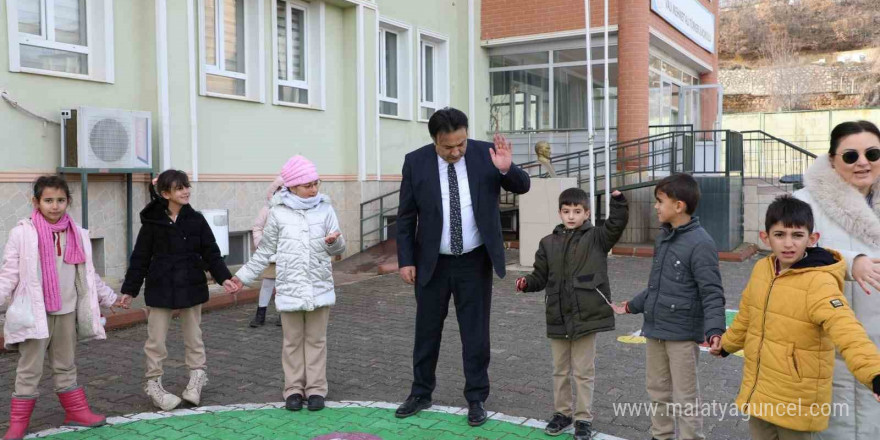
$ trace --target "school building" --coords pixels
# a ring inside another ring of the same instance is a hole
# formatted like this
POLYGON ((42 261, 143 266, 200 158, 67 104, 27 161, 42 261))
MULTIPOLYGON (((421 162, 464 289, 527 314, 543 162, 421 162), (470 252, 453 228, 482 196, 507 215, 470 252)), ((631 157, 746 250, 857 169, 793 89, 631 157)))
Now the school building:
POLYGON ((532 162, 535 140, 550 139, 554 155, 586 150, 588 88, 592 88, 597 145, 602 145, 605 125, 611 142, 639 139, 686 125, 693 130, 720 128, 717 43, 719 2, 707 0, 608 0, 607 25, 602 1, 589 2, 592 86, 588 82, 584 0, 6 0, 0 2, 0 64, 0 139, 0 244, 19 220, 30 215, 31 182, 39 175, 64 170, 74 190, 72 216, 82 223, 83 189, 88 191, 88 222, 101 274, 121 278, 126 268, 129 235, 138 233, 138 211, 147 203, 147 170, 184 169, 193 179, 192 205, 199 210, 228 210, 228 262, 242 262, 253 251, 249 236, 253 219, 265 201, 264 190, 288 157, 301 153, 315 162, 322 179, 321 191, 331 196, 349 245, 348 255, 389 236, 383 226, 395 208, 403 154, 430 142, 426 121, 436 109, 452 105, 469 113, 471 138, 488 139, 498 130, 514 140, 517 163, 532 162), (610 98, 606 125, 605 94, 610 98), (605 89, 606 52, 609 87, 605 89))

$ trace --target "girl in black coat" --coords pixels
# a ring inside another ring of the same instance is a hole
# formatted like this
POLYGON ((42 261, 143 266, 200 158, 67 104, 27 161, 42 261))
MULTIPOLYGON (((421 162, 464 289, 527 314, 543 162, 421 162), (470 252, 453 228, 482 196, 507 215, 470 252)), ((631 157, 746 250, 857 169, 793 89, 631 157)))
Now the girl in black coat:
POLYGON ((222 258, 214 236, 205 218, 189 205, 190 184, 185 173, 178 170, 166 170, 155 181, 155 192, 151 184, 151 202, 140 212, 141 226, 122 288, 124 308, 128 308, 146 278, 145 301, 149 308, 148 323, 148 337, 144 348, 147 366, 145 391, 155 405, 165 411, 173 409, 181 403, 181 398, 165 391, 161 383, 162 363, 167 356, 165 341, 173 310, 180 310, 186 355, 185 360, 190 370, 190 381, 182 397, 195 405, 199 405, 201 390, 207 381, 205 370, 205 351, 200 328, 201 306, 209 297, 205 270, 210 271, 214 279, 230 293, 238 291, 222 258))

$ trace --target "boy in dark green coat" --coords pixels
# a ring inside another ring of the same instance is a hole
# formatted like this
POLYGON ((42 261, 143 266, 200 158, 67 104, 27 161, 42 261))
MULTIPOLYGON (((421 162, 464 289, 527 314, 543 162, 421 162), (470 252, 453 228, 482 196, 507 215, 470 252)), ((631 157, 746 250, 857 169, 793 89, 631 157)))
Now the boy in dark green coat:
POLYGON ((562 221, 551 234, 542 239, 535 257, 534 272, 516 281, 517 290, 527 292, 545 290, 547 334, 551 341, 554 367, 554 412, 545 430, 548 435, 559 435, 569 427, 574 419, 576 440, 589 439, 592 435, 592 398, 595 376, 596 333, 614 329, 614 313, 610 305, 610 291, 607 270, 607 255, 624 231, 628 220, 628 210, 626 198, 618 190, 612 193, 610 215, 602 226, 595 227, 588 221, 590 213, 587 193, 578 188, 569 188, 559 195, 559 214, 562 221), (574 377, 576 389, 576 404, 573 412, 570 376, 574 377))

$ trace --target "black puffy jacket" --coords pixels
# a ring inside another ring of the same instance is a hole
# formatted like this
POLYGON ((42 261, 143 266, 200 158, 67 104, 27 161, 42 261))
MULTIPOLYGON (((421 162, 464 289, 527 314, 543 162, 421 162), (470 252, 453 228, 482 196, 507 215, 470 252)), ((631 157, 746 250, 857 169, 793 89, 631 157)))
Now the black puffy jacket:
POLYGON ((152 307, 175 309, 187 308, 207 302, 209 296, 205 271, 209 270, 219 285, 232 277, 222 258, 213 233, 204 217, 189 205, 183 205, 175 223, 166 213, 167 202, 163 199, 155 199, 140 212, 141 226, 121 291, 136 298, 145 279, 146 283, 144 292, 146 305, 152 307))

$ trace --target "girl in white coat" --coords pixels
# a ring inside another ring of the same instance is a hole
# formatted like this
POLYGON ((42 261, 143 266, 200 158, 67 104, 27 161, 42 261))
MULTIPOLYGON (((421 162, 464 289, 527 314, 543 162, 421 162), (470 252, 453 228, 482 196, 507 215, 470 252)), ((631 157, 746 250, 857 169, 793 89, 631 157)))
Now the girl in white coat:
POLYGON ((240 285, 254 283, 270 263, 272 256, 276 257, 276 308, 280 313, 283 330, 282 364, 285 376, 284 396, 287 409, 297 411, 302 409, 305 397, 310 411, 322 410, 328 389, 326 377, 326 337, 330 306, 335 305, 335 292, 332 274, 331 257, 345 252, 345 242, 340 232, 336 214, 327 197, 318 192, 320 181, 314 164, 302 156, 293 156, 283 167, 281 173, 285 188, 274 195, 270 203, 271 207, 259 246, 252 258, 237 273, 233 280, 240 285))
MULTIPOLYGON (((816 232, 820 233, 819 246, 838 250, 845 258, 847 265, 844 296, 874 343, 880 345, 880 250, 880 130, 872 123, 865 121, 839 123, 832 131, 829 154, 817 157, 804 176, 805 188, 794 193, 796 197, 810 204, 813 210, 816 232)), ((827 430, 813 435, 813 439, 855 440, 880 440, 880 408, 870 390, 860 385, 847 368, 842 358, 838 353, 833 374, 833 413, 827 430)))
POLYGON ((10 423, 3 440, 24 438, 38 394, 38 387, 47 353, 53 376, 54 387, 65 413, 64 425, 97 426, 105 424, 105 417, 91 412, 82 387, 77 382, 77 372, 74 359, 77 340, 105 339, 105 332, 100 319, 100 306, 109 307, 116 305, 117 295, 103 283, 94 268, 88 231, 82 229, 67 214, 71 196, 66 180, 57 176, 42 176, 35 182, 33 200, 34 210, 29 218, 23 220, 10 232, 0 270, 0 305, 6 304, 11 297, 12 303, 6 313, 4 329, 4 344, 6 348, 17 348, 20 354, 10 412, 10 423))

